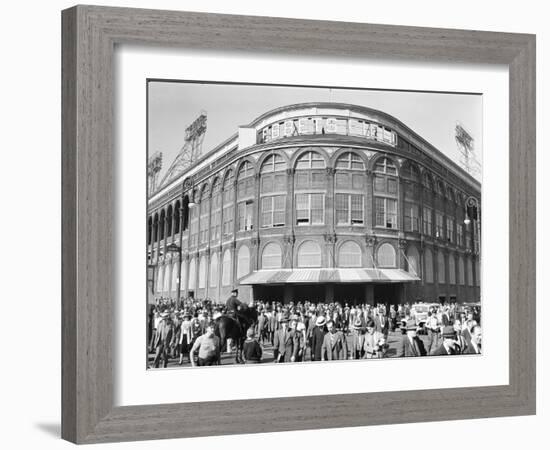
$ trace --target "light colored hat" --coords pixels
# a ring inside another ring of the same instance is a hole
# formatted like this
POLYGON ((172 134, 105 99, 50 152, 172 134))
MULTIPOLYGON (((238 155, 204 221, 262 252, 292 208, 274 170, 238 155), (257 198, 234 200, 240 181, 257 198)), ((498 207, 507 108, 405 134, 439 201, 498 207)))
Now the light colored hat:
POLYGON ((411 319, 406 322, 406 329, 409 330, 417 330, 417 325, 415 320, 413 319, 411 319))
POLYGON ((324 316, 318 316, 316 320, 316 326, 321 326, 325 325, 326 321, 324 316))
POLYGON ((362 328, 363 326, 362 322, 358 317, 357 321, 356 319, 353 325, 353 328, 357 330, 362 328))

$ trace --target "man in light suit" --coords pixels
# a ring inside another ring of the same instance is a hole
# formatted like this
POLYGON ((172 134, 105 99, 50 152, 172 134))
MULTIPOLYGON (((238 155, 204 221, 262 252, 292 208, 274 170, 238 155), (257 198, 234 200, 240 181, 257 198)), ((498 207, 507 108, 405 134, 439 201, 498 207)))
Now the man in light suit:
POLYGON ((322 348, 322 360, 343 360, 347 359, 347 344, 346 339, 343 333, 336 331, 333 321, 328 321, 327 324, 328 333, 324 337, 322 348))
POLYGON ((414 319, 406 321, 406 334, 402 336, 401 342, 397 350, 396 357, 413 357, 426 356, 426 351, 422 341, 417 335, 417 327, 416 323, 414 319))
POLYGON ((274 339, 274 356, 276 362, 294 362, 296 358, 296 354, 299 346, 299 342, 296 342, 296 337, 294 332, 288 328, 289 316, 288 314, 283 314, 279 323, 279 329, 275 332, 274 339))

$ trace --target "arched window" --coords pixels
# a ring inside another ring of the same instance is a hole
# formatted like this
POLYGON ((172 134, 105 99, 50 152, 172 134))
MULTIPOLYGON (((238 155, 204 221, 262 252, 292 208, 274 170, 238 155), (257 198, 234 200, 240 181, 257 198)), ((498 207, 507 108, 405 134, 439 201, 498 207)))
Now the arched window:
POLYGON ((397 169, 395 165, 391 159, 383 157, 378 159, 374 167, 374 172, 390 175, 397 175, 397 169))
POLYGON ((456 283, 456 271, 455 256, 451 254, 450 254, 448 258, 449 274, 449 284, 451 285, 455 285, 456 283))
POLYGON ((153 224, 153 240, 154 242, 158 242, 159 232, 159 217, 157 212, 154 217, 153 224))
POLYGON ((186 289, 187 277, 187 261, 185 260, 182 261, 181 270, 181 275, 180 273, 181 279, 181 290, 185 290, 186 289))
POLYGON ((420 257, 417 248, 413 246, 409 246, 406 253, 406 263, 407 271, 412 274, 416 276, 420 277, 421 274, 420 269, 420 263, 419 265, 420 257))
POLYGON ((221 184, 219 178, 216 178, 212 186, 212 194, 211 215, 210 238, 211 243, 215 243, 219 241, 221 234, 221 209, 222 203, 221 188, 221 184))
POLYGON ((287 167, 286 163, 284 159, 281 155, 277 154, 272 154, 263 161, 261 168, 261 174, 265 174, 270 173, 285 171, 287 167))
POLYGON ((223 213, 222 218, 223 228, 223 236, 226 237, 233 235, 234 209, 234 175, 232 170, 229 170, 226 175, 223 185, 223 213))
MULTIPOLYGON (((196 204, 196 202, 194 206, 190 207, 190 246, 198 246, 199 229, 199 220, 200 205, 196 204)), ((195 202, 199 201, 198 197, 199 193, 195 190, 193 197, 195 200, 195 202)))
POLYGON ((459 256, 458 263, 458 284, 463 285, 465 284, 465 277, 464 260, 462 256, 459 256))
POLYGON ((388 158, 379 158, 374 167, 374 172, 373 183, 374 191, 375 227, 396 229, 398 224, 397 220, 398 200, 397 201, 398 189, 397 170, 395 164, 388 158))
POLYGON ((157 269, 156 292, 161 293, 163 290, 163 284, 164 270, 164 266, 159 266, 157 269))
POLYGON ((168 265, 164 267, 164 275, 163 288, 163 292, 168 293, 170 292, 170 283, 171 267, 172 266, 168 265))
POLYGON ((166 236, 169 237, 172 235, 173 212, 172 205, 169 205, 167 209, 166 222, 166 236))
POLYGON ((222 285, 225 286, 229 286, 231 283, 231 277, 232 279, 231 270, 231 253, 229 249, 226 249, 223 255, 222 266, 222 285))
POLYGON ((208 241, 208 231, 210 208, 210 193, 209 186, 205 185, 202 191, 200 205, 200 210, 199 233, 199 241, 202 245, 208 241))
POLYGON ((171 291, 177 294, 178 276, 178 263, 174 263, 172 269, 172 282, 171 291))
POLYGON ((282 262, 282 253, 280 245, 272 242, 267 244, 262 251, 261 264, 262 269, 274 269, 281 268, 282 262))
POLYGON ((218 283, 218 255, 217 253, 213 253, 211 257, 210 268, 210 286, 212 287, 216 287, 218 283))
POLYGON ((180 218, 181 204, 179 200, 175 202, 174 215, 174 234, 178 234, 180 231, 180 218))
POLYGON ((260 219, 262 228, 279 227, 285 225, 287 187, 286 184, 286 174, 285 170, 287 166, 285 161, 281 155, 275 154, 268 156, 261 167, 261 214, 260 219))
POLYGON ((406 179, 417 183, 420 179, 420 172, 417 166, 413 163, 409 161, 407 161, 404 165, 401 170, 401 177, 402 177, 406 179))
POLYGON ((362 267, 362 253, 361 248, 356 242, 352 241, 345 241, 340 247, 338 253, 338 267, 362 267))
POLYGON ((321 267, 322 262, 321 253, 321 248, 316 242, 312 241, 306 241, 299 246, 297 256, 297 267, 321 267))
POLYGON ((188 289, 190 290, 194 290, 196 286, 196 259, 194 258, 190 260, 189 269, 189 282, 188 289))
POLYGON ((365 166, 363 161, 360 156, 354 153, 350 152, 346 152, 339 157, 336 162, 336 169, 351 170, 357 170, 361 171, 365 170, 365 166))
POLYGON ((296 163, 296 170, 307 169, 325 169, 326 165, 325 161, 322 155, 317 152, 312 151, 308 151, 303 153, 298 159, 296 163))
POLYGON ((433 283, 434 281, 434 272, 433 255, 431 250, 429 249, 425 249, 424 251, 425 281, 427 283, 433 283))
POLYGON ((473 270, 471 258, 467 257, 466 262, 466 269, 468 280, 468 286, 473 286, 473 270))
POLYGON ((396 255, 395 248, 391 244, 387 243, 383 243, 378 249, 377 254, 378 267, 396 267, 396 255))
POLYGON ((237 196, 239 200, 243 198, 250 197, 254 197, 254 170, 252 165, 250 161, 245 161, 240 167, 237 176, 237 196))
POLYGON ((240 167, 237 176, 237 198, 238 202, 237 206, 238 218, 237 227, 238 225, 238 231, 245 231, 253 229, 253 198, 255 194, 254 189, 254 172, 252 164, 248 161, 245 161, 240 167))
POLYGON ((438 283, 441 284, 446 283, 446 278, 445 274, 446 272, 445 261, 445 257, 442 251, 439 250, 437 253, 438 278, 438 283))
POLYGON ((237 277, 238 279, 246 275, 250 272, 250 252, 248 246, 242 244, 238 251, 237 262, 237 277))
POLYGON ((324 225, 325 207, 325 192, 327 188, 327 178, 325 170, 325 160, 318 152, 309 151, 302 154, 298 159, 296 164, 295 183, 295 218, 297 226, 318 225, 324 225))
POLYGON ((200 259, 199 266, 199 276, 198 285, 199 289, 203 289, 206 288, 206 279, 207 271, 206 256, 202 255, 200 259))
POLYGON ((335 185, 335 196, 336 224, 344 226, 364 224, 364 195, 365 179, 364 170, 365 166, 361 158, 355 153, 348 152, 341 155, 336 162, 335 185))
POLYGON ((165 211, 164 208, 161 212, 159 221, 160 233, 159 232, 160 236, 159 239, 162 240, 164 239, 165 235, 165 211))

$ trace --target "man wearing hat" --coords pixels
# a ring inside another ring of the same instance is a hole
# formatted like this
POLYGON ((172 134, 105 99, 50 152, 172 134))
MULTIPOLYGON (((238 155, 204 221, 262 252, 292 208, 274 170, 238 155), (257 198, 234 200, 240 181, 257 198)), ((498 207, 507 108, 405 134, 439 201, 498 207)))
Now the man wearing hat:
MULTIPOLYGON (((325 327, 326 321, 324 316, 320 315, 315 320, 314 326, 311 331, 310 345, 311 349, 311 361, 322 361, 322 347, 326 331, 325 327)), ((313 321, 313 316, 311 320, 313 321)))
POLYGON ((364 355, 365 336, 364 331, 363 323, 360 317, 357 317, 353 324, 353 331, 352 335, 351 344, 350 359, 362 359, 364 355))
POLYGON ((443 326, 442 333, 443 342, 436 350, 432 352, 431 356, 436 356, 453 355, 458 354, 456 347, 456 331, 452 325, 443 326))
POLYGON ((163 361, 163 367, 166 368, 168 363, 169 353, 175 333, 174 326, 169 312, 166 311, 161 314, 161 319, 156 330, 153 342, 153 347, 155 350, 155 357, 153 363, 154 368, 159 368, 161 358, 163 361))
POLYGON ((275 362, 294 362, 296 357, 296 353, 298 349, 298 343, 295 342, 295 333, 288 329, 288 324, 290 317, 288 313, 284 313, 279 320, 280 325, 279 329, 275 332, 274 341, 274 352, 275 362))
POLYGON ((417 335, 417 327, 416 322, 413 318, 406 321, 405 331, 407 332, 402 337, 401 343, 397 350, 396 357, 411 357, 426 356, 426 351, 424 345, 422 341, 417 335))
POLYGON ((241 307, 242 306, 242 302, 237 298, 238 296, 238 289, 233 289, 231 292, 231 296, 227 299, 226 304, 226 313, 234 318, 237 318, 237 312, 241 307))
POLYGON ((347 359, 347 343, 344 334, 340 331, 336 330, 334 322, 330 319, 326 324, 328 332, 325 334, 321 351, 322 360, 343 360, 347 359))

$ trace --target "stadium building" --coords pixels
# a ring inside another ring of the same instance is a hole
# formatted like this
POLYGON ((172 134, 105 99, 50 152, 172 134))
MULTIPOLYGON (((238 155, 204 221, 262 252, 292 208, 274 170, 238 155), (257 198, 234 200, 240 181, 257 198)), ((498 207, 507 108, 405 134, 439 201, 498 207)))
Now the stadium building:
POLYGON ((362 106, 334 103, 307 103, 281 107, 266 113, 238 129, 234 135, 187 166, 171 174, 148 199, 147 252, 151 298, 170 297, 192 297, 224 301, 235 286, 239 288, 241 300, 376 302, 399 303, 418 300, 471 302, 480 300, 479 273, 480 183, 450 159, 397 119, 383 112, 362 106))

